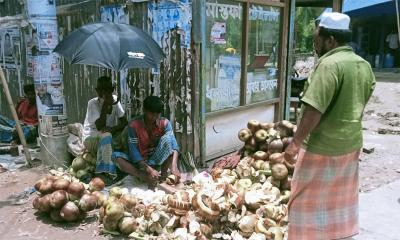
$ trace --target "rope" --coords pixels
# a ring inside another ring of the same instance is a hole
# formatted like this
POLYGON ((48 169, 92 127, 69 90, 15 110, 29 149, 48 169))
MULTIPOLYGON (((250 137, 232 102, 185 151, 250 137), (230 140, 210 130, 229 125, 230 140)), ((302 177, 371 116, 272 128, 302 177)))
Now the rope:
MULTIPOLYGON (((51 157, 57 162, 59 162, 57 163, 61 162, 50 150, 43 141, 42 138, 41 134, 39 132, 39 139, 41 144, 39 145, 43 146, 46 151, 50 156, 51 157)), ((64 161, 62 161, 62 165, 64 168, 68 168, 68 166, 66 166, 64 161)), ((42 161, 44 160, 43 158, 42 161)))

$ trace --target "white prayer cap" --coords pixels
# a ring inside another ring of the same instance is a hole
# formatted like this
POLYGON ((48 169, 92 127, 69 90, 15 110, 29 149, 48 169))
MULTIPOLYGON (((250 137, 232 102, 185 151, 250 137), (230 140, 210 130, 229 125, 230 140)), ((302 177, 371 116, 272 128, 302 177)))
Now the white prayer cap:
POLYGON ((329 29, 342 30, 349 30, 350 18, 348 15, 342 13, 334 12, 330 13, 326 12, 320 17, 320 21, 319 26, 322 27, 329 29))

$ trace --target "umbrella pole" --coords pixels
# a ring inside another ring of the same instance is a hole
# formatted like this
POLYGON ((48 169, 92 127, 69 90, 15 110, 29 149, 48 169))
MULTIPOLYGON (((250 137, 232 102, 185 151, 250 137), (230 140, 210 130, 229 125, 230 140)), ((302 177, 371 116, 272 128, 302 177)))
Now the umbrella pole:
POLYGON ((16 110, 13 103, 9 90, 8 84, 5 78, 4 73, 2 68, 0 66, 0 77, 3 85, 3 89, 5 93, 11 112, 15 122, 16 122, 16 128, 21 142, 23 146, 24 153, 29 167, 32 167, 32 162, 29 150, 27 146, 26 140, 22 130, 22 128, 19 121, 16 110))
POLYGON ((399 11, 398 0, 395 0, 396 5, 396 9, 397 23, 398 35, 400 38, 400 22, 399 11))
POLYGON ((117 99, 120 100, 121 98, 121 88, 120 84, 121 86, 120 79, 120 71, 112 70, 113 74, 116 84, 117 95, 117 99))

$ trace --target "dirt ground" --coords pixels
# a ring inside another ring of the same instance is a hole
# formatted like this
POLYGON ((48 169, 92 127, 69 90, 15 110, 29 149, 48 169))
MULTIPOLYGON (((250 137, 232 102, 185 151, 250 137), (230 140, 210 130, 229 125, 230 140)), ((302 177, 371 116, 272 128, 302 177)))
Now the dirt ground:
MULTIPOLYGON (((364 123, 364 148, 371 153, 362 153, 360 160, 360 192, 366 192, 396 180, 400 178, 400 149, 399 145, 400 139, 400 83, 400 73, 376 73, 378 82, 373 96, 365 110, 364 123)), ((110 239, 110 236, 99 235, 98 219, 95 213, 89 213, 83 222, 72 224, 54 224, 48 219, 37 216, 31 205, 36 193, 30 194, 28 199, 23 196, 24 191, 29 189, 47 170, 40 166, 32 169, 22 169, 12 172, 0 173, 0 239, 98 239, 110 239)))
POLYGON ((374 92, 365 110, 363 125, 364 129, 364 148, 374 151, 369 154, 364 153, 361 155, 360 168, 360 190, 364 192, 372 190, 380 186, 394 181, 400 178, 400 146, 399 148, 400 139, 400 73, 386 72, 376 73, 377 84, 374 92))
POLYGON ((89 214, 82 223, 60 224, 52 223, 49 218, 44 218, 36 214, 32 206, 32 202, 36 194, 31 194, 27 202, 25 204, 22 197, 22 202, 17 201, 21 198, 19 195, 23 193, 25 189, 30 187, 47 172, 43 167, 38 167, 31 169, 24 169, 12 172, 5 172, 0 174, 0 189, 1 193, 0 198, 0 239, 88 239, 107 239, 99 235, 98 221, 94 212, 89 214))

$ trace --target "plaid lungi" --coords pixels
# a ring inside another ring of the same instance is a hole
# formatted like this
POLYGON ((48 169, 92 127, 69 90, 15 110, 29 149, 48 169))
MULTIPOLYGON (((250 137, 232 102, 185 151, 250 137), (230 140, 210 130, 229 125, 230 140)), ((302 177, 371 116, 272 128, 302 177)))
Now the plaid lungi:
POLYGON ((116 177, 116 167, 115 163, 112 158, 113 149, 112 146, 113 138, 111 134, 107 132, 99 134, 101 136, 96 136, 85 138, 84 145, 87 151, 93 154, 97 158, 95 173, 107 173, 113 176, 111 177, 116 177))
MULTIPOLYGON (((194 163, 192 159, 185 158, 185 156, 181 153, 179 151, 179 148, 177 143, 175 137, 172 132, 167 132, 161 137, 157 146, 154 150, 150 152, 150 155, 146 163, 153 167, 158 168, 169 158, 174 150, 179 152, 179 156, 177 165, 180 172, 187 173, 192 172, 196 168, 194 163)), ((135 165, 135 167, 140 167, 130 159, 128 154, 121 151, 114 151, 112 156, 114 163, 117 158, 121 158, 125 159, 135 165)))
POLYGON ((157 166, 162 165, 167 158, 172 154, 174 150, 179 150, 179 148, 174 135, 172 131, 171 132, 167 132, 161 137, 157 146, 152 152, 149 152, 149 158, 147 161, 148 164, 152 166, 157 166))
POLYGON ((291 185, 292 194, 289 204, 289 240, 329 240, 347 238, 357 234, 358 230, 358 162, 360 150, 343 155, 337 156, 326 156, 312 153, 301 149, 299 155, 291 185))

